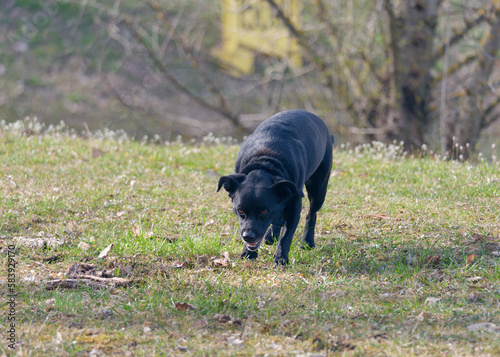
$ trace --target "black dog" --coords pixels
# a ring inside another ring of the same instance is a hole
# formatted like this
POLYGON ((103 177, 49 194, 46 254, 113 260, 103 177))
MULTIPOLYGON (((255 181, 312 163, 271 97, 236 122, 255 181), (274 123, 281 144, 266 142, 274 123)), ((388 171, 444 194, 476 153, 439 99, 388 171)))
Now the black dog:
POLYGON ((322 207, 325 197, 332 164, 332 147, 334 139, 321 119, 315 115, 303 110, 291 110, 278 113, 264 121, 242 144, 237 156, 234 175, 224 176, 219 179, 217 192, 224 186, 232 200, 234 211, 238 218, 241 229, 240 234, 245 244, 241 257, 252 259, 257 258, 257 251, 264 237, 267 244, 272 244, 278 239, 277 248, 274 259, 277 264, 288 264, 288 255, 292 240, 298 224, 302 207, 303 187, 305 183, 310 203, 310 209, 306 219, 305 231, 302 241, 309 248, 314 248, 314 233, 317 212, 322 207))

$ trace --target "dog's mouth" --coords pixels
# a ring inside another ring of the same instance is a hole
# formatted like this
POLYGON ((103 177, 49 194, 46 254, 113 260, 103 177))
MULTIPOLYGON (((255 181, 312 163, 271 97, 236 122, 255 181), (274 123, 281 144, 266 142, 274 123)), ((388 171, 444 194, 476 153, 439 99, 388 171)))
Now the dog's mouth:
POLYGON ((260 245, 261 241, 257 241, 259 242, 255 242, 249 243, 250 242, 245 242, 248 250, 250 251, 254 251, 258 249, 260 245))

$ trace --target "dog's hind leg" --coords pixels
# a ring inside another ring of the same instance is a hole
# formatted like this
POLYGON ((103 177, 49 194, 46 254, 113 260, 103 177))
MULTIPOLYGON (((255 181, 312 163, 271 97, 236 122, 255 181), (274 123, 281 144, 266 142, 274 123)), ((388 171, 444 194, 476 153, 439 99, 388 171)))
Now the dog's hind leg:
POLYGON ((311 177, 307 180, 305 184, 310 204, 309 212, 306 217, 305 228, 304 234, 302 240, 304 247, 313 248, 315 247, 314 236, 314 232, 316 223, 317 213, 321 208, 324 202, 326 196, 327 188, 331 170, 332 162, 332 152, 330 148, 326 153, 322 162, 318 168, 311 177))

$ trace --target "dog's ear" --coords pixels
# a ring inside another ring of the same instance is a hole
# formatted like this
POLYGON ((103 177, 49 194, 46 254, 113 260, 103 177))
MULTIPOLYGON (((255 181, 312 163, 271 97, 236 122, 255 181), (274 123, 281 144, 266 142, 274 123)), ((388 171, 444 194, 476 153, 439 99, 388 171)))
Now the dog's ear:
POLYGON ((278 197, 282 203, 283 203, 294 197, 300 197, 300 198, 304 197, 304 196, 303 192, 299 191, 295 184, 287 180, 280 180, 273 184, 271 188, 275 191, 278 197))
POLYGON ((246 177, 246 175, 242 174, 235 174, 227 176, 222 176, 219 180, 218 184, 217 193, 223 187, 229 193, 229 197, 233 197, 236 191, 246 177))

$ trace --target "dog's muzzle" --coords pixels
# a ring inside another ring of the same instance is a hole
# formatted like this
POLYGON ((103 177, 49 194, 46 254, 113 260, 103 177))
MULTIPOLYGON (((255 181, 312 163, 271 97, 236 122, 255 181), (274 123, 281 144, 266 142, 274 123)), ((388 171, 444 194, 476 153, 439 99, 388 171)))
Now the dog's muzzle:
POLYGON ((246 229, 244 229, 241 233, 241 237, 242 239, 245 243, 248 250, 253 251, 257 250, 259 247, 262 239, 259 239, 257 235, 254 231, 246 229))
POLYGON ((260 245, 262 240, 259 240, 261 241, 250 243, 245 241, 246 246, 249 251, 256 251, 258 249, 260 245))
POLYGON ((271 225, 260 238, 257 238, 257 236, 254 232, 247 230, 246 229, 241 232, 241 237, 249 251, 257 251, 260 246, 264 237, 269 233, 269 231, 272 227, 271 225))

